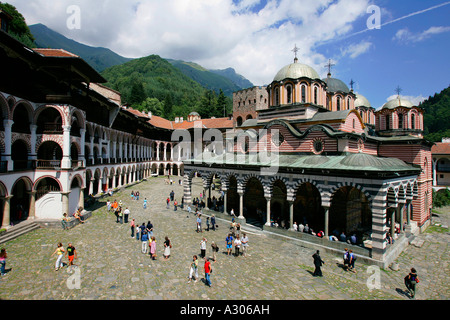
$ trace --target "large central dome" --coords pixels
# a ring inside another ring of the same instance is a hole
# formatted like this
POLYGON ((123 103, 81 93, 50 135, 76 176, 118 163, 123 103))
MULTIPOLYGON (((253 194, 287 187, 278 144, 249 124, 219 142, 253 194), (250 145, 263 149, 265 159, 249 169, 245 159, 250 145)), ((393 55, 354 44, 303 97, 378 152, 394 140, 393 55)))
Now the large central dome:
POLYGON ((318 74, 314 69, 307 65, 296 62, 293 63, 288 65, 284 67, 278 72, 274 78, 274 81, 281 81, 285 79, 296 79, 304 77, 312 79, 320 79, 319 75, 318 74))

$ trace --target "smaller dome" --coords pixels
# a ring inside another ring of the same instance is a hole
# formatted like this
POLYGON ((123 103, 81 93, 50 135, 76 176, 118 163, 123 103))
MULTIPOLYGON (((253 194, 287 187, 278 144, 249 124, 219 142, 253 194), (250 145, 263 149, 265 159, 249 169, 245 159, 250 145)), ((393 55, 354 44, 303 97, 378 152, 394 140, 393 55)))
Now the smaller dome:
POLYGON ((307 65, 296 62, 293 63, 288 65, 282 68, 275 76, 273 81, 281 81, 285 79, 296 79, 304 77, 312 79, 320 79, 320 78, 317 72, 311 67, 307 65))
POLYGON ((409 101, 405 99, 402 99, 400 96, 396 98, 389 101, 383 105, 382 109, 394 109, 398 107, 402 107, 411 108, 415 106, 409 101))
POLYGON ((371 155, 359 152, 361 153, 354 153, 347 155, 344 159, 340 161, 340 164, 351 167, 363 167, 368 168, 368 167, 381 169, 385 168, 396 169, 402 169, 409 168, 408 164, 401 160, 396 158, 384 158, 371 155))
POLYGON ((306 158, 303 163, 305 164, 314 165, 319 165, 329 161, 330 160, 327 156, 319 155, 311 155, 306 158))
POLYGON ((191 116, 199 116, 199 113, 198 113, 194 111, 195 112, 192 112, 188 115, 191 116))
POLYGON ((340 92, 349 93, 350 91, 348 87, 344 82, 340 80, 335 78, 328 77, 324 79, 322 79, 322 80, 327 83, 327 92, 340 92))
POLYGON ((356 99, 354 103, 355 108, 360 107, 371 107, 371 105, 367 98, 362 95, 358 93, 356 93, 356 99))

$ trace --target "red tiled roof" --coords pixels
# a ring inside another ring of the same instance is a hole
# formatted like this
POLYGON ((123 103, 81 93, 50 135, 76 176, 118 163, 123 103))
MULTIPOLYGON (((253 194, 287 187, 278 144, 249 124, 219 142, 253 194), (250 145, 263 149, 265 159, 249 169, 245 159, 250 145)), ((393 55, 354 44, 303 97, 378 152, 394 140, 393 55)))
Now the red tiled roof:
POLYGON ((432 146, 431 153, 434 154, 450 154, 450 143, 444 143, 440 142, 442 143, 436 143, 436 144, 432 146))
POLYGON ((153 115, 150 117, 147 113, 143 113, 137 110, 128 107, 125 110, 139 117, 148 118, 148 123, 156 127, 165 129, 174 130, 191 129, 195 128, 214 129, 218 129, 233 128, 233 120, 228 118, 218 118, 204 119, 193 121, 187 121, 179 122, 171 121, 161 117, 153 115))
POLYGON ((62 49, 57 49, 39 48, 35 48, 34 51, 39 53, 47 57, 78 57, 78 56, 67 51, 62 49))

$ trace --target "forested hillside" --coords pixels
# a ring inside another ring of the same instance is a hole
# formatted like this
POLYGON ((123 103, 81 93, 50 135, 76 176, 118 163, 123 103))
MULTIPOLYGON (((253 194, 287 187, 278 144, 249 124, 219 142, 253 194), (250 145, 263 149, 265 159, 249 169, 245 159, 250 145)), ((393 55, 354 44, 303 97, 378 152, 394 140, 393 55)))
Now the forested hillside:
POLYGON ((424 101, 419 105, 424 111, 424 134, 426 139, 433 142, 440 142, 443 137, 450 137, 450 87, 445 89, 424 101))
POLYGON ((119 91, 122 95, 122 101, 136 109, 143 111, 150 111, 154 114, 172 120, 176 117, 183 116, 185 119, 190 112, 195 111, 199 113, 203 118, 216 117, 221 117, 231 111, 232 107, 231 99, 225 96, 221 90, 218 95, 212 90, 208 90, 184 74, 170 63, 157 55, 150 56, 133 60, 121 65, 110 67, 101 73, 109 81, 105 85, 115 90, 119 91))

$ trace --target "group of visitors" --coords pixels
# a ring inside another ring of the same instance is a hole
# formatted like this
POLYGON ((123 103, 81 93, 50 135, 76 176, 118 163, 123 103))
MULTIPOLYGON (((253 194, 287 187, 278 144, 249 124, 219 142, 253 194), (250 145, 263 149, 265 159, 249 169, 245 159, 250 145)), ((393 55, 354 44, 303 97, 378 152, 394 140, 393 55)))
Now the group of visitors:
POLYGON ((140 191, 133 191, 132 189, 131 194, 131 200, 139 200, 140 193, 138 192, 140 191))
POLYGON ((74 265, 74 259, 78 258, 76 249, 75 248, 72 244, 73 243, 68 243, 68 246, 66 250, 61 242, 59 243, 58 243, 57 247, 51 256, 52 258, 55 254, 57 257, 55 264, 55 271, 57 271, 63 268, 65 264, 71 269, 74 265), (66 264, 62 261, 62 260, 64 256, 69 259, 68 260, 68 264, 66 264))

